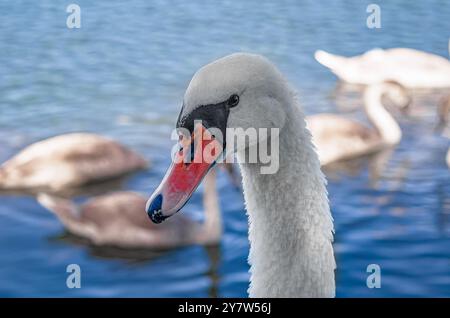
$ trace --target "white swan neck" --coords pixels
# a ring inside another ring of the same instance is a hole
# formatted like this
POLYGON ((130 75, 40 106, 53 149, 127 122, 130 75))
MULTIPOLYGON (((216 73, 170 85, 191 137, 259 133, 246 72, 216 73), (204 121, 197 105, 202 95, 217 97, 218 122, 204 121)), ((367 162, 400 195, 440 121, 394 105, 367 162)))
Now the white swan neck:
MULTIPOLYGON (((251 282, 249 291, 250 297, 333 297, 335 292, 334 274, 335 264, 331 242, 333 229, 332 219, 329 209, 324 177, 320 169, 320 164, 311 142, 311 137, 305 126, 304 118, 297 105, 293 105, 292 114, 287 114, 287 123, 280 132, 280 167, 277 173, 264 175, 260 174, 260 164, 241 164, 245 199, 249 221, 249 239, 251 244, 249 260, 251 267, 251 282)), ((243 155, 238 153, 238 157, 243 155)))
POLYGON ((382 104, 382 99, 383 95, 389 88, 389 86, 384 84, 375 84, 367 87, 364 93, 364 100, 365 110, 369 119, 380 135, 384 143, 388 145, 394 145, 400 142, 402 135, 401 129, 394 117, 390 114, 382 104))

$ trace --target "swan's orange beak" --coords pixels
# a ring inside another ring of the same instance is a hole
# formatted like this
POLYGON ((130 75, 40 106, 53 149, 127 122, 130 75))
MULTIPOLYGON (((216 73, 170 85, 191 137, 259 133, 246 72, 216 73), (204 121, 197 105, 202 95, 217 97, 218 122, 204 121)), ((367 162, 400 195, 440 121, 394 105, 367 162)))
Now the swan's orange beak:
POLYGON ((160 223, 167 218, 178 212, 184 206, 209 170, 215 163, 223 151, 222 143, 217 140, 203 125, 198 124, 190 137, 180 136, 181 149, 175 155, 172 163, 165 175, 161 183, 148 200, 146 210, 151 220, 155 223, 160 223))

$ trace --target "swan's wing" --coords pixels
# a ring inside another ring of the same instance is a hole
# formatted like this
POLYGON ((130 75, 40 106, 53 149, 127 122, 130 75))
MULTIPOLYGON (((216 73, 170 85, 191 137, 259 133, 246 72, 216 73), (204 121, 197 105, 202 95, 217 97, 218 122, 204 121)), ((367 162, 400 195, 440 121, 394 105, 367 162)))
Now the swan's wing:
POLYGON ((182 245, 192 244, 195 238, 195 234, 200 230, 200 225, 184 216, 180 215, 169 219, 162 223, 157 225, 152 223, 149 219, 145 211, 146 199, 139 194, 132 192, 115 192, 91 199, 82 208, 82 213, 81 218, 85 224, 95 224, 97 231, 98 240, 105 244, 109 244, 128 247, 170 248, 182 245))
POLYGON ((135 170, 144 168, 146 164, 145 160, 139 155, 122 145, 112 140, 97 136, 83 139, 80 142, 79 147, 75 145, 64 152, 60 154, 62 161, 71 166, 76 172, 74 173, 80 177, 81 181, 88 182, 107 179, 112 177, 116 177, 135 170))
POLYGON ((94 181, 103 180, 121 175, 145 167, 145 160, 137 154, 115 141, 93 134, 76 133, 63 135, 44 140, 30 145, 8 161, 2 166, 2 170, 8 182, 17 188, 39 187, 56 189, 80 185, 94 181))
POLYGON ((119 224, 125 228, 134 227, 132 228, 139 227, 152 230, 158 228, 150 222, 145 212, 145 207, 146 201, 144 197, 134 192, 114 192, 112 193, 103 195, 92 198, 87 203, 83 205, 82 210, 81 217, 84 222, 90 222, 96 224, 99 228, 104 227, 111 226, 111 224, 119 224))
POLYGON ((319 63, 327 67, 341 79, 346 82, 367 85, 389 80, 393 80, 398 82, 407 87, 446 87, 450 86, 450 61, 444 57, 422 51, 406 48, 393 48, 388 50, 376 49, 368 51, 361 55, 350 57, 344 57, 327 53, 323 51, 316 52, 315 56, 319 63))
POLYGON ((342 80, 349 83, 362 84, 366 84, 377 83, 385 78, 386 66, 384 62, 385 56, 385 51, 380 49, 373 49, 361 55, 350 57, 345 57, 328 53, 320 50, 315 53, 315 57, 318 62, 327 67, 342 80))
POLYGON ((307 117, 307 124, 313 137, 312 140, 317 149, 322 165, 332 162, 365 154, 369 152, 379 145, 380 139, 377 133, 373 130, 355 121, 337 115, 329 114, 322 114, 307 117))
POLYGON ((390 62, 395 63, 399 63, 402 65, 409 65, 412 67, 416 68, 439 69, 443 67, 449 67, 450 63, 448 59, 444 57, 434 54, 418 50, 407 48, 395 48, 386 50, 386 57, 390 62))

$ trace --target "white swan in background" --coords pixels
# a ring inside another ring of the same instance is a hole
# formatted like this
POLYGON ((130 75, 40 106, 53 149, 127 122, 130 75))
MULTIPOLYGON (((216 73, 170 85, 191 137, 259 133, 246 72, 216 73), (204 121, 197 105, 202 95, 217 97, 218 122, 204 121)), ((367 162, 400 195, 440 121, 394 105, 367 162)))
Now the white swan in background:
MULTIPOLYGON (((184 103, 177 126, 191 131, 193 120, 201 120, 206 127, 218 127, 225 133, 225 128, 279 128, 279 168, 274 174, 260 174, 264 163, 240 163, 243 180, 244 193, 249 220, 249 238, 251 245, 249 259, 251 266, 251 280, 249 291, 250 297, 333 297, 335 293, 335 262, 332 245, 333 235, 333 224, 328 203, 325 178, 320 169, 320 163, 311 141, 311 136, 305 124, 305 119, 293 91, 279 71, 266 59, 257 55, 238 53, 220 59, 203 67, 194 75, 185 94, 184 103)), ((148 201, 147 212, 154 222, 161 222, 181 209, 212 164, 207 162, 186 164, 173 162, 160 186, 148 201)), ((247 151, 255 150, 260 139, 251 137, 246 147, 237 150, 238 160, 243 162, 247 151)), ((209 143, 218 143, 215 139, 209 143)))
POLYGON ((446 162, 448 167, 450 168, 450 147, 447 151, 446 158, 446 162))
MULTIPOLYGON (((450 114, 450 95, 447 95, 442 101, 438 107, 438 122, 437 129, 442 135, 448 137, 446 138, 450 138, 449 116, 450 114)), ((446 162, 448 167, 450 168, 450 148, 449 148, 446 155, 446 162)))
POLYGON ((209 245, 219 243, 221 236, 221 220, 216 187, 215 171, 211 171, 205 178, 205 184, 203 198, 203 202, 205 213, 205 221, 201 224, 183 216, 171 219, 160 226, 155 225, 148 221, 148 217, 144 214, 146 198, 134 192, 116 192, 92 198, 81 207, 69 200, 42 193, 37 196, 38 201, 49 210, 54 213, 69 232, 75 235, 86 239, 92 244, 98 246, 112 246, 124 248, 139 248, 166 249, 193 244, 209 245))
POLYGON ((103 181, 124 175, 147 167, 147 162, 138 154, 115 141, 98 135, 87 133, 71 133, 50 138, 30 145, 0 166, 0 190, 47 189, 53 191, 58 191, 63 189, 85 185, 90 183, 103 181))
POLYGON ((449 116, 450 114, 450 95, 448 95, 443 98, 439 104, 437 109, 438 115, 438 124, 436 128, 437 131, 443 135, 449 138, 450 138, 449 116))
POLYGON ((373 125, 375 129, 372 129, 356 121, 346 118, 341 115, 326 113, 308 116, 306 120, 313 137, 313 142, 317 149, 322 166, 330 163, 365 155, 379 151, 387 147, 395 145, 400 142, 402 133, 398 124, 394 118, 385 108, 382 103, 383 97, 387 97, 395 103, 398 107, 404 108, 410 104, 410 98, 405 89, 401 86, 393 82, 385 82, 383 83, 371 85, 366 88, 364 94, 364 106, 367 116, 373 125))
POLYGON ((435 88, 450 87, 450 61, 443 57, 433 54, 417 50, 406 48, 394 48, 390 49, 373 49, 361 55, 352 57, 347 57, 331 54, 321 50, 315 51, 315 57, 318 62, 328 68, 343 81, 353 84, 369 85, 389 80, 395 81, 409 88, 435 88))

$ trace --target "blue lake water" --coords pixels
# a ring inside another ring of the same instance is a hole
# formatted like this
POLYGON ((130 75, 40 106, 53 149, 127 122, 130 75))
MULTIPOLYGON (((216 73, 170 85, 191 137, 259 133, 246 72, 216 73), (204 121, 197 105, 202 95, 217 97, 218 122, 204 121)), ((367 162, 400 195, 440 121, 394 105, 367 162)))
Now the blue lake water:
MULTIPOLYGON (((366 27, 366 7, 371 1, 272 1, 170 1, 128 1, 120 3, 78 0, 81 10, 81 29, 66 28, 66 1, 0 1, 0 161, 4 161, 26 145, 46 137, 74 131, 90 131, 113 137, 145 155, 153 164, 148 171, 131 176, 123 183, 123 188, 149 194, 158 184, 170 161, 171 133, 180 107, 184 91, 193 73, 207 62, 236 51, 246 51, 263 54, 274 62, 299 91, 300 99, 307 114, 340 111, 350 117, 365 120, 358 95, 336 92, 336 78, 314 60, 313 53, 318 48, 345 55, 355 55, 375 47, 410 47, 448 56, 447 46, 450 35, 450 1, 377 1, 381 8, 382 29, 372 30, 366 27)), ((405 136, 377 174, 373 172, 374 160, 363 160, 327 171, 331 205, 336 227, 337 293, 338 297, 423 296, 450 296, 450 172, 444 160, 450 141, 433 131, 436 120, 435 104, 440 92, 428 94, 416 92, 411 116, 398 116, 405 136), (381 265, 382 285, 379 290, 366 287, 366 266, 373 263, 381 265)), ((248 250, 247 223, 242 196, 221 172, 219 183, 225 232, 220 247, 211 249, 193 246, 142 259, 111 257, 67 236, 58 220, 29 196, 0 195, 0 296, 121 296, 187 296, 246 296, 249 278, 247 260, 248 250), (72 263, 80 264, 82 271, 82 289, 66 288, 66 266, 72 263)), ((184 210, 193 217, 201 218, 201 187, 184 210)))

